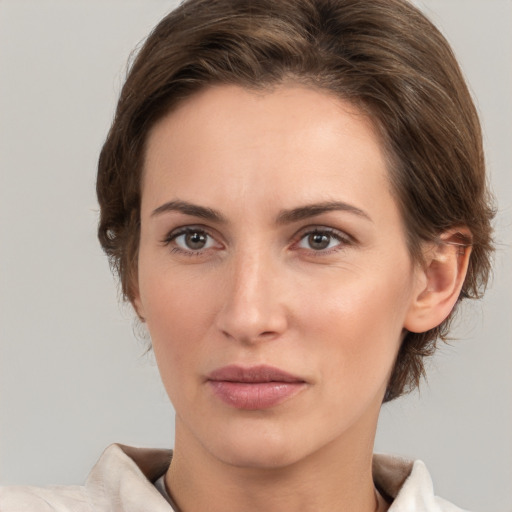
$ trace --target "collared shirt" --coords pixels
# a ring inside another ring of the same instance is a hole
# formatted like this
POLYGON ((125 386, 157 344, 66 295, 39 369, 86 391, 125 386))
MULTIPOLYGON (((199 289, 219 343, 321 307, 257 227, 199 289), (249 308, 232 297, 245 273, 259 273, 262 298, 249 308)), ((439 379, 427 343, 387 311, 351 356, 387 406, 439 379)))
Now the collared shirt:
MULTIPOLYGON (((107 448, 89 475, 84 486, 52 486, 48 487, 14 486, 0 488, 0 512, 179 512, 161 484, 158 489, 155 484, 166 472, 172 458, 172 450, 166 450, 137 448, 115 444, 107 448)), ((374 455, 373 466, 373 475, 375 484, 379 490, 393 500, 388 512, 463 512, 461 509, 434 495, 432 481, 427 469, 422 461, 411 462, 385 455, 374 455)))

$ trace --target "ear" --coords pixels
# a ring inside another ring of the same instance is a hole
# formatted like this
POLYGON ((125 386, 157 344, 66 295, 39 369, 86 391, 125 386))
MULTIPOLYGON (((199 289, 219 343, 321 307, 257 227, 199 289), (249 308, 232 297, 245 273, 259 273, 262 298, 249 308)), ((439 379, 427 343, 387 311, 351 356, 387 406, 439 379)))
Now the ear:
POLYGON ((467 228, 461 228, 448 231, 442 234, 438 242, 428 244, 423 250, 424 265, 417 268, 417 288, 405 320, 404 328, 411 332, 421 333, 438 326, 449 316, 459 296, 467 272, 471 250, 471 246, 468 242, 471 238, 471 234, 467 228))

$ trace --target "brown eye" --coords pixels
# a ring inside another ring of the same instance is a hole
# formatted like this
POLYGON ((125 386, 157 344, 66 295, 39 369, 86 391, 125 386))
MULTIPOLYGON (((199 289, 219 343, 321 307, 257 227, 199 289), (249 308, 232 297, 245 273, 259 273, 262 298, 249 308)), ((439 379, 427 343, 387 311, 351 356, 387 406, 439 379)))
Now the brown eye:
POLYGON ((167 238, 166 243, 171 243, 172 241, 176 248, 184 252, 192 253, 215 247, 216 243, 215 239, 205 231, 201 229, 191 228, 186 228, 172 234, 167 238))
POLYGON ((350 238, 342 232, 328 228, 318 228, 311 231, 304 233, 300 239, 297 245, 298 248, 318 252, 329 252, 331 249, 334 250, 340 249, 349 244, 350 244, 350 238))
POLYGON ((313 233, 308 236, 308 243, 310 247, 315 250, 322 250, 327 248, 330 244, 332 236, 322 233, 313 233))
POLYGON ((208 236, 202 232, 191 232, 184 235, 184 242, 187 247, 192 250, 198 250, 203 249, 206 245, 208 240, 208 236))

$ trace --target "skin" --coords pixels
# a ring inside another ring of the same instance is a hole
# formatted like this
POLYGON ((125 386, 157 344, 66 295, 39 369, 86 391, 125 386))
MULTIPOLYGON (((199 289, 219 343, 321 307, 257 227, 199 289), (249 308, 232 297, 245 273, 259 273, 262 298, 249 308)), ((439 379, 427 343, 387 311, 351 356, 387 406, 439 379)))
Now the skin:
POLYGON ((447 277, 442 262, 435 262, 435 273, 412 262, 407 249, 403 223, 390 188, 382 145, 370 121, 351 105, 324 92, 288 84, 266 92, 251 92, 235 86, 216 86, 196 94, 163 119, 149 133, 143 180, 137 292, 133 305, 148 326, 162 379, 176 411, 175 455, 165 481, 182 511, 284 511, 383 510, 387 507, 375 491, 371 473, 372 450, 380 406, 405 329, 418 330, 437 321, 449 311, 452 292, 443 294, 444 310, 428 291, 430 281, 441 275, 443 288, 460 285, 458 267, 447 277), (233 363, 245 367, 266 363, 299 377, 306 383, 298 393, 278 405, 260 410, 241 410, 222 402, 213 392, 206 378, 213 370, 233 363), (341 209, 307 211, 297 209, 334 202, 346 205, 341 209), (218 218, 207 218, 188 204, 214 210, 218 218))

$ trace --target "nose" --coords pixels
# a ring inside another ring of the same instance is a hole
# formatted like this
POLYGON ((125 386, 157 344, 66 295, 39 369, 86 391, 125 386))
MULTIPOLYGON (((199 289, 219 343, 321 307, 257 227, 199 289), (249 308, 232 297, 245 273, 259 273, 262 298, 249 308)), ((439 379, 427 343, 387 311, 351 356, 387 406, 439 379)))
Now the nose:
POLYGON ((271 261, 271 258, 252 254, 254 255, 241 255, 231 262, 224 289, 224 303, 217 316, 217 327, 226 337, 243 343, 250 344, 266 340, 276 339, 285 332, 288 325, 288 316, 285 302, 286 292, 285 280, 276 263, 271 261))

